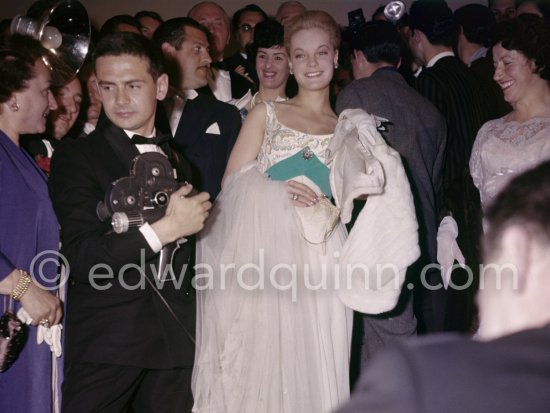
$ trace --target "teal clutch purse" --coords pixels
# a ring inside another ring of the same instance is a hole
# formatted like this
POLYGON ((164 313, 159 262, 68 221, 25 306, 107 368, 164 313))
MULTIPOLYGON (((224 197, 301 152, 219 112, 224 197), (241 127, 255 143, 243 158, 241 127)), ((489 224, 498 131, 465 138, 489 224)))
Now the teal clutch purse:
POLYGON ((305 176, 317 185, 326 197, 331 198, 332 196, 329 178, 330 169, 323 163, 319 159, 310 148, 307 146, 295 154, 278 162, 265 171, 271 179, 281 181, 287 181, 298 176, 305 176))

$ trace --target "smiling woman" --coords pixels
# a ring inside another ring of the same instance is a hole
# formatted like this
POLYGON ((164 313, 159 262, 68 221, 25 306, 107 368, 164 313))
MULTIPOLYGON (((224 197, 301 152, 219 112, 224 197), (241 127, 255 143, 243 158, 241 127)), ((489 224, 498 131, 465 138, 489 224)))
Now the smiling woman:
POLYGON ((473 179, 480 192, 482 203, 484 210, 492 200, 512 177, 550 158, 550 31, 540 17, 532 15, 520 15, 516 19, 498 24, 495 33, 493 51, 495 70, 494 78, 503 90, 505 100, 512 106, 513 111, 504 117, 487 123, 481 128, 475 141, 470 162, 470 168, 473 179))
POLYGON ((214 273, 215 286, 204 285, 205 277, 197 276, 198 302, 196 365, 193 372, 194 412, 258 413, 275 413, 330 412, 349 396, 348 373, 351 313, 338 298, 336 287, 338 276, 336 262, 347 234, 326 194, 330 197, 329 168, 325 163, 326 150, 333 136, 337 120, 329 105, 329 87, 337 57, 339 34, 337 25, 326 12, 310 11, 288 23, 285 50, 276 47, 258 48, 257 67, 265 89, 280 76, 282 81, 289 70, 275 62, 288 63, 287 51, 300 89, 297 96, 287 101, 277 103, 266 101, 255 106, 246 118, 226 169, 224 187, 218 197, 212 214, 217 218, 208 221, 198 245, 197 263, 207 264, 214 273), (309 242, 302 229, 301 216, 310 217, 320 212, 317 223, 320 228, 328 228, 321 243, 309 242), (307 166, 317 169, 315 174, 298 168, 307 166))
POLYGON ((48 253, 56 254, 59 244, 59 227, 48 194, 47 180, 27 153, 19 146, 20 136, 27 133, 41 133, 45 131, 46 119, 50 110, 55 110, 57 106, 50 89, 51 78, 50 71, 44 63, 47 53, 38 42, 30 38, 16 35, 0 40, 0 266, 0 302, 13 301, 13 314, 23 308, 32 318, 27 341, 19 357, 8 370, 0 374, 0 412, 35 413, 48 411, 55 404, 51 390, 57 387, 52 381, 52 356, 48 345, 37 345, 37 324, 52 325, 60 323, 62 312, 59 299, 52 293, 57 276, 57 264, 45 258, 55 258, 48 253), (24 389, 33 397, 23 397, 20 389, 24 389))

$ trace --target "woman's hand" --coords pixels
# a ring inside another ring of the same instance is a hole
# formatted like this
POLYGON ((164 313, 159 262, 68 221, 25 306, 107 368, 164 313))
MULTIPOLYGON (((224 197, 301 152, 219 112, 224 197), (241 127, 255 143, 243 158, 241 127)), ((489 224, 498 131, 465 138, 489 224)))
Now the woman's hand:
POLYGON ((291 180, 287 182, 287 190, 294 206, 301 207, 307 207, 312 206, 319 202, 319 198, 317 194, 310 188, 306 185, 302 183, 295 181, 291 180))
POLYGON ((20 301, 23 307, 32 319, 31 325, 37 325, 47 320, 50 325, 58 324, 61 320, 62 316, 62 312, 61 301, 49 291, 39 286, 32 281, 29 287, 25 294, 21 297, 20 301))

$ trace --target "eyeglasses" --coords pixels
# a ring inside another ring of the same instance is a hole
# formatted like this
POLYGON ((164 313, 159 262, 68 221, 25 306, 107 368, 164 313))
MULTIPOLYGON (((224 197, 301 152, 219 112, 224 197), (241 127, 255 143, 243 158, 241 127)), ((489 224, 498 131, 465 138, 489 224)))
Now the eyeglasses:
POLYGON ((240 29, 245 32, 249 32, 254 30, 254 27, 246 23, 242 25, 241 24, 240 29))

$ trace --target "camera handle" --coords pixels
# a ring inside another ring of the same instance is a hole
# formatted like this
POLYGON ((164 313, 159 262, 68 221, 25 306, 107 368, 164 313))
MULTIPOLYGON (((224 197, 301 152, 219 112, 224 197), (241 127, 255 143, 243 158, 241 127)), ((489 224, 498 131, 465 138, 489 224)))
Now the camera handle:
POLYGON ((173 242, 168 244, 163 247, 160 252, 159 259, 158 272, 158 276, 161 281, 167 281, 175 279, 175 275, 173 271, 167 271, 167 267, 172 263, 173 256, 176 250, 183 244, 187 241, 185 238, 181 238, 173 242))

